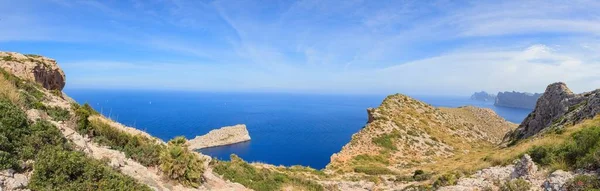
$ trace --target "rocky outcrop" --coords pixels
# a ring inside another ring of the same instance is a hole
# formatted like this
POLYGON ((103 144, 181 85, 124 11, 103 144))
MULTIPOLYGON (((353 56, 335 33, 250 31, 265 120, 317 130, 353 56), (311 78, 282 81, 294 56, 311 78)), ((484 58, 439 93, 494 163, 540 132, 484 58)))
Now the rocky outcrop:
POLYGON ((247 130, 245 125, 240 124, 233 126, 223 127, 219 129, 212 130, 208 133, 204 135, 195 137, 195 138, 188 141, 190 149, 195 150, 204 148, 220 146, 233 144, 247 141, 251 140, 250 136, 247 130))
POLYGON ((535 163, 531 159, 529 155, 525 155, 513 164, 505 166, 495 166, 480 170, 473 175, 461 178, 458 180, 456 185, 443 187, 437 190, 444 191, 487 190, 500 190, 499 186, 512 180, 521 179, 529 183, 532 190, 539 190, 546 179, 543 171, 539 171, 535 163))
POLYGON ((600 113, 600 89, 590 92, 579 94, 575 94, 567 87, 565 83, 559 82, 548 85, 543 95, 538 100, 535 108, 533 112, 529 114, 517 129, 510 136, 513 141, 533 136, 545 130, 552 129, 562 128, 566 125, 571 125, 582 121, 583 120, 592 118, 600 113))
POLYGON ((35 55, 24 55, 19 53, 9 52, 0 52, 0 68, 1 68, 9 72, 22 79, 34 81, 38 83, 47 90, 61 90, 65 87, 66 78, 64 72, 60 69, 55 60, 41 56, 35 55))
POLYGON ((28 189, 27 188, 28 184, 30 175, 30 173, 24 174, 17 173, 13 170, 12 169, 8 169, 6 170, 0 171, 0 190, 14 191, 23 190, 30 190, 28 189))
POLYGON ((498 116, 492 110, 473 107, 449 108, 437 108, 404 95, 396 94, 387 97, 379 107, 367 109, 368 124, 357 133, 353 135, 351 141, 342 148, 340 152, 332 155, 330 164, 326 166, 327 172, 337 171, 352 172, 364 165, 364 158, 377 158, 376 163, 368 165, 380 166, 393 172, 410 173, 426 164, 432 164, 457 154, 462 155, 477 147, 494 145, 500 143, 507 132, 516 128, 516 124, 511 123, 498 116))
POLYGON ((514 92, 499 92, 496 97, 494 105, 496 106, 507 107, 517 108, 530 109, 534 109, 536 104, 536 102, 541 95, 542 94, 536 93, 535 94, 518 92, 512 91, 514 92))
POLYGON ((482 91, 480 92, 476 92, 472 95, 471 95, 470 99, 472 100, 483 101, 487 102, 490 101, 495 101, 496 97, 495 95, 487 93, 488 92, 482 91))

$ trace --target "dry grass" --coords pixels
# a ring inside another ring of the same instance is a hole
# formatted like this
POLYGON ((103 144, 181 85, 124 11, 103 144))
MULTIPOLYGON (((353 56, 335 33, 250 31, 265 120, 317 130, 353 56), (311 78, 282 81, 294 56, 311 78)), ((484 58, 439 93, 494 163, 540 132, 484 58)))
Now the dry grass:
POLYGON ((2 97, 6 98, 12 102, 12 103, 20 105, 21 101, 20 95, 19 92, 15 86, 9 81, 2 76, 1 78, 0 76, 0 97, 2 97))

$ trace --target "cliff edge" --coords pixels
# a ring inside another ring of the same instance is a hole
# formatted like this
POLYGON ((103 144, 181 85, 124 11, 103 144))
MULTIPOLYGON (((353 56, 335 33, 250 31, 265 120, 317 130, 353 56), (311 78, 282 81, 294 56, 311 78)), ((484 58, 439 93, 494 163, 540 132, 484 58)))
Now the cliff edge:
POLYGON ((65 87, 66 79, 64 72, 58 65, 55 60, 42 56, 29 54, 25 55, 13 52, 0 52, 0 68, 5 70, 24 80, 30 80, 41 84, 45 89, 52 90, 61 90, 65 87))
POLYGON ((542 95, 538 93, 533 94, 529 93, 516 92, 514 91, 512 92, 499 92, 496 97, 494 105, 497 106, 506 107, 517 108, 530 109, 534 109, 536 104, 537 99, 542 95))
POLYGON ((195 150, 212 147, 228 145, 247 141, 251 140, 249 133, 244 124, 238 124, 238 125, 223 127, 218 129, 212 130, 208 133, 204 135, 200 136, 196 136, 195 138, 188 141, 190 149, 195 150))

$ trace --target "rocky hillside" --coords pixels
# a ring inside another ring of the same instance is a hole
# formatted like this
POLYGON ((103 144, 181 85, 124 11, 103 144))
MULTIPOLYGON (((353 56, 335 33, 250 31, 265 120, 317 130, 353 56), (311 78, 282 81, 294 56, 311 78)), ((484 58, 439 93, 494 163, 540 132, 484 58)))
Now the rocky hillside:
POLYGON ((495 106, 508 107, 517 108, 530 109, 534 109, 537 99, 542 95, 538 93, 533 94, 529 93, 516 92, 514 91, 512 92, 499 92, 496 97, 495 103, 494 104, 495 106))
POLYGON ((404 95, 398 94, 387 97, 379 107, 374 109, 368 109, 369 119, 368 124, 361 130, 352 136, 351 142, 344 146, 341 151, 331 157, 331 163, 327 166, 327 170, 342 172, 362 172, 380 174, 408 174, 429 164, 457 155, 464 155, 475 149, 493 147, 501 142, 505 134, 516 127, 516 125, 506 121, 490 110, 472 107, 450 108, 437 108, 404 95))
POLYGON ((512 140, 518 140, 533 136, 543 131, 554 130, 560 129, 568 125, 573 125, 586 119, 590 119, 600 113, 600 89, 589 92, 578 94, 574 94, 563 82, 557 82, 549 85, 543 94, 538 100, 534 111, 528 115, 522 123, 511 135, 512 140))

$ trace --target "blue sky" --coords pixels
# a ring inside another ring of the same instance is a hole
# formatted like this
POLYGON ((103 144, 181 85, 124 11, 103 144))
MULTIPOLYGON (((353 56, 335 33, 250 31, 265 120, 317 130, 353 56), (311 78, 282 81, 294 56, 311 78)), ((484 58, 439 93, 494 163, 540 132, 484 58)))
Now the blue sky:
POLYGON ((155 0, 70 0, 22 1, 0 0, 0 50, 40 54, 56 59, 67 74, 67 88, 122 89, 164 89, 210 91, 386 94, 390 93, 463 95, 482 90, 493 92, 509 90, 542 92, 547 84, 563 80, 576 92, 588 91, 600 87, 600 1, 590 1, 366 1, 357 0, 335 1, 308 0, 300 1, 271 1, 217 0, 213 1, 155 0))

